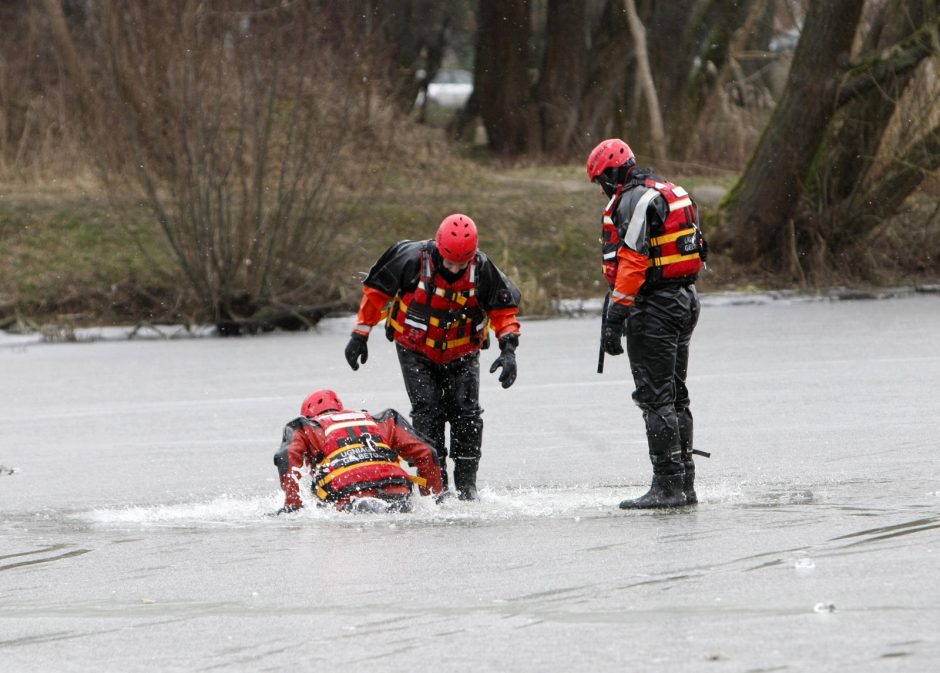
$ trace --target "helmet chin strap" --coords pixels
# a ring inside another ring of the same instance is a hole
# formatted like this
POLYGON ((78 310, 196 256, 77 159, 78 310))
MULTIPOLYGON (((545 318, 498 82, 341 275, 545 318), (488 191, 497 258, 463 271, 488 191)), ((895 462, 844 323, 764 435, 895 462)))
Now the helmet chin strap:
POLYGON ((624 188, 624 183, 613 183, 602 181, 601 184, 603 190, 608 197, 619 198, 624 188))

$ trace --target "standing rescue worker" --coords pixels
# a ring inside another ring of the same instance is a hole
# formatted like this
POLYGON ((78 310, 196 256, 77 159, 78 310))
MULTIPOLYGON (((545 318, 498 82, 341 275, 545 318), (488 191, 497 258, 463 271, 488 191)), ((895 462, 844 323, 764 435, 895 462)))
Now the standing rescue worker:
POLYGON ((344 353, 353 371, 368 358, 367 341, 372 327, 386 315, 386 337, 395 342, 405 386, 412 406, 411 417, 415 430, 428 439, 437 451, 444 488, 448 486, 445 423, 449 423, 454 485, 461 500, 477 500, 476 478, 481 454, 483 424, 479 402, 479 350, 488 347, 488 327, 495 331, 501 353, 490 368, 491 374, 501 367, 499 379, 504 389, 512 385, 516 377, 515 351, 521 331, 517 316, 521 296, 519 290, 478 247, 477 227, 471 218, 462 214, 451 214, 441 222, 434 240, 397 242, 381 255, 366 277, 356 325, 344 353))
POLYGON ((319 505, 349 511, 411 511, 412 484, 417 482, 422 495, 443 494, 436 452, 417 436, 413 429, 395 410, 389 409, 375 416, 363 411, 345 410, 334 390, 322 389, 313 392, 302 403, 301 416, 286 424, 281 447, 274 457, 286 501, 277 514, 292 512, 304 506, 299 487, 305 470, 310 470, 313 490, 319 505), (402 459, 417 469, 418 477, 413 476, 401 466, 402 459))
POLYGON ((602 234, 604 275, 610 286, 609 307, 604 318, 602 346, 607 355, 623 354, 622 337, 626 331, 628 356, 635 385, 634 401, 642 409, 653 470, 652 486, 641 498, 620 502, 620 509, 637 509, 674 507, 697 503, 694 482, 695 467, 692 456, 693 452, 693 421, 686 381, 691 337, 699 317, 700 305, 694 283, 704 265, 707 249, 698 225, 697 208, 686 190, 655 175, 647 168, 637 168, 633 150, 621 139, 607 139, 596 146, 587 159, 587 172, 591 181, 599 184, 610 200, 604 212, 602 234))

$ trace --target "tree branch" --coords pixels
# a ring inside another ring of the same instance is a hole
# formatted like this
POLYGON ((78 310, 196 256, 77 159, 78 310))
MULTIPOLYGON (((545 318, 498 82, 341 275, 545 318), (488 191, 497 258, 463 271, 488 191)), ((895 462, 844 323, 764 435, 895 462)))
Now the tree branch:
POLYGON ((874 57, 852 68, 846 75, 840 89, 837 100, 837 107, 841 107, 854 100, 863 96, 875 87, 879 87, 892 78, 907 74, 915 69, 921 61, 935 51, 938 39, 937 32, 940 27, 940 19, 936 19, 924 25, 909 37, 874 57))

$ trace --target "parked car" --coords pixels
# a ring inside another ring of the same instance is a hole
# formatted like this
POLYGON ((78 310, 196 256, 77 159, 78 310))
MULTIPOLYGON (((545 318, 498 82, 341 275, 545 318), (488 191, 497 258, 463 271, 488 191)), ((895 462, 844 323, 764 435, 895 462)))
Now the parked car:
MULTIPOLYGON (((427 87, 427 96, 429 103, 447 108, 456 108, 463 107, 466 103, 473 91, 473 78, 471 72, 461 69, 439 70, 427 87)), ((417 107, 424 104, 424 91, 419 91, 416 103, 417 107)))

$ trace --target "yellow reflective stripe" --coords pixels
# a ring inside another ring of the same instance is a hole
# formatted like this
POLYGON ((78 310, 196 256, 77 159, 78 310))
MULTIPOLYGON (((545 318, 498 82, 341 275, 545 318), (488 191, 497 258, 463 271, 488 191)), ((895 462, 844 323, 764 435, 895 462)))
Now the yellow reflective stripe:
MULTIPOLYGON (((357 448, 361 448, 366 445, 360 442, 347 445, 339 448, 335 450, 322 459, 318 465, 321 465, 330 461, 335 456, 346 451, 357 448)), ((382 442, 375 442, 375 446, 386 449, 391 449, 388 445, 382 442)))
POLYGON ((405 330, 394 318, 392 318, 390 314, 387 320, 388 323, 396 332, 401 333, 405 330))
POLYGON ((695 232, 695 228, 687 228, 661 236, 650 239, 650 246, 659 246, 676 240, 681 237, 695 232))
POLYGON ((648 266, 663 266, 674 263, 691 260, 700 259, 698 252, 686 255, 673 255, 656 258, 652 258, 648 260, 648 266))
POLYGON ((369 421, 365 419, 331 424, 325 431, 325 435, 327 436, 336 431, 344 428, 362 426, 369 427, 373 427, 377 425, 377 423, 373 421, 369 421))
POLYGON ((425 344, 432 348, 444 350, 445 345, 448 348, 453 347, 457 347, 468 344, 471 340, 470 337, 464 337, 454 340, 441 339, 437 341, 433 339, 427 339, 425 344))
POLYGON ((350 471, 364 467, 379 465, 384 465, 395 464, 388 461, 367 461, 337 469, 330 472, 318 481, 318 487, 327 484, 337 477, 350 471))
POLYGON ((427 480, 422 477, 408 473, 405 469, 405 463, 404 459, 400 457, 399 460, 399 465, 406 473, 406 475, 410 482, 414 483, 421 487, 426 486, 427 480))

